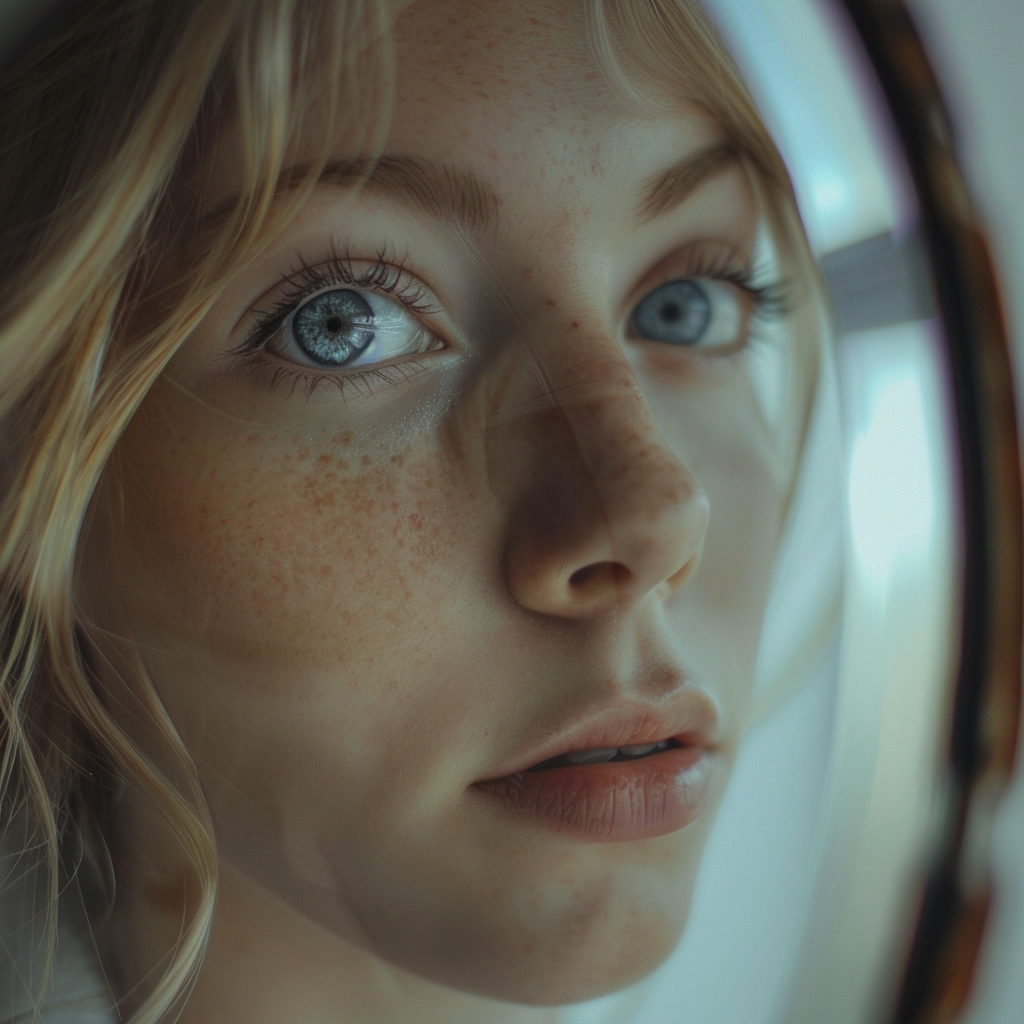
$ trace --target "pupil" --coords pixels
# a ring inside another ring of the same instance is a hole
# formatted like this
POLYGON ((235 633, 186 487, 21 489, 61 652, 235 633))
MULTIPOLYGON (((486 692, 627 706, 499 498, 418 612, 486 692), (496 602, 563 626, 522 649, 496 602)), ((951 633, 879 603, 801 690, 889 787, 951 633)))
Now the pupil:
POLYGON ((336 316, 332 316, 327 319, 325 326, 328 331, 332 333, 336 333, 341 329, 342 323, 341 319, 336 316))
POLYGON ((664 304, 662 311, 662 317, 669 323, 675 323, 681 318, 682 312, 680 306, 674 302, 664 304))

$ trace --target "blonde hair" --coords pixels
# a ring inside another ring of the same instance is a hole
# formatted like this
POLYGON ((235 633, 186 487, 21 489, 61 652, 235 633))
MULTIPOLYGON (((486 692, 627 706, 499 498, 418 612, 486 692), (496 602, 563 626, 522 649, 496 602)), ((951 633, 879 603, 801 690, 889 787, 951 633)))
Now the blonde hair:
MULTIPOLYGON (((119 784, 147 793, 191 863, 198 892, 189 894, 181 935, 133 1016, 136 1024, 155 1023, 181 1004, 199 967, 211 919, 216 881, 216 850, 195 767, 143 672, 132 682, 169 757, 161 768, 125 733, 90 681, 89 652, 73 593, 76 547, 92 494, 118 439, 167 361, 207 312, 228 278, 269 241, 307 199, 341 129, 357 135, 369 153, 379 151, 392 97, 386 11, 372 0, 176 0, 91 0, 19 59, 0 82, 0 420, 5 444, 0 466, 0 830, 13 851, 0 890, 37 863, 46 878, 45 970, 38 980, 37 1014, 46 995, 54 956, 58 894, 76 869, 62 862, 62 842, 75 835, 101 860, 108 827, 101 814, 119 784), (210 147, 228 116, 238 125, 242 188, 234 204, 200 237, 198 216, 210 147), (296 164, 297 138, 314 105, 327 126, 323 149, 271 211, 285 169, 296 164), (170 280, 154 272, 158 257, 175 248, 188 252, 187 270, 170 280), (355 73, 356 57, 376 43, 378 60, 355 73), (365 112, 357 124, 343 118, 351 108, 365 112), (363 103, 341 103, 359 93, 363 103)), ((613 78, 626 92, 654 83, 695 99, 714 115, 768 198, 777 234, 803 271, 811 265, 787 173, 737 72, 696 0, 587 0, 591 43, 613 78)))

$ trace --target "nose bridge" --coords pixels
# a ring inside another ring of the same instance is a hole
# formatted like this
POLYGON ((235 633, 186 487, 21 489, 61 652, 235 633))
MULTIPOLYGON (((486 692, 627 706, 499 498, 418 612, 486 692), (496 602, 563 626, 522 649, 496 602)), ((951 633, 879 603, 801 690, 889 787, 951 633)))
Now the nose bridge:
POLYGON ((509 389, 503 414, 502 457, 520 465, 508 554, 508 576, 516 597, 525 605, 552 614, 581 617, 636 598, 667 582, 672 590, 692 574, 702 546, 708 519, 707 501, 696 480, 661 433, 624 352, 610 339, 578 339, 542 361, 534 358, 528 388, 509 389))
MULTIPOLYGON (((606 528, 610 560, 629 566, 635 576, 653 554, 667 547, 671 550, 689 549, 703 537, 702 513, 704 504, 697 482, 661 433, 651 409, 624 359, 622 371, 592 385, 568 389, 568 399, 562 402, 561 411, 591 483, 606 528)), ((656 573, 662 568, 660 560, 649 568, 656 573)))

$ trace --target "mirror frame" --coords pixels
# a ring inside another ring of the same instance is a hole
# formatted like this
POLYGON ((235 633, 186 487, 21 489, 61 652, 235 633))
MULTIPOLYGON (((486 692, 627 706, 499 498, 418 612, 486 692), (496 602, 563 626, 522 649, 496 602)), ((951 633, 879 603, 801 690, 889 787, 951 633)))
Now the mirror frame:
POLYGON ((900 141, 919 205, 921 228, 942 321, 959 456, 963 550, 960 655, 944 758, 939 819, 903 973, 889 1024, 921 1024, 955 1019, 966 1007, 992 900, 988 849, 994 811, 1013 774, 1021 716, 1022 556, 1024 529, 1014 381, 1005 322, 990 251, 956 158, 955 135, 935 74, 903 0, 840 0, 874 71, 900 141))

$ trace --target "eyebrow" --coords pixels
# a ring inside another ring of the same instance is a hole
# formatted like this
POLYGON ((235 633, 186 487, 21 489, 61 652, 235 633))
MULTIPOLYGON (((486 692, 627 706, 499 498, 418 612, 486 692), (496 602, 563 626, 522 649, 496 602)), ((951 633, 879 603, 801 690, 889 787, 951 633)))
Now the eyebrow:
POLYGON ((362 181, 368 191, 419 209, 436 219, 453 221, 468 230, 473 231, 496 223, 500 201, 492 188, 471 171, 416 157, 384 155, 374 161, 366 157, 329 162, 318 180, 318 184, 333 184, 348 188, 362 181))
MULTIPOLYGON (((378 158, 357 157, 327 162, 315 185, 333 185, 344 188, 362 185, 370 192, 422 211, 436 219, 453 221, 470 232, 496 225, 501 201, 491 187, 472 171, 421 158, 398 155, 385 155, 378 158)), ((642 224, 682 204, 706 181, 741 161, 731 143, 721 142, 702 149, 652 177, 642 190, 636 209, 636 219, 642 224)), ((307 165, 297 165, 283 171, 277 190, 280 195, 294 188, 308 171, 307 165)), ((237 197, 220 202, 203 220, 205 224, 220 219, 230 211, 237 197)))
POLYGON ((668 169, 653 176, 641 193, 641 197, 637 210, 637 219, 641 222, 649 221, 682 204, 701 186, 710 179, 741 163, 740 155, 730 142, 719 142, 688 156, 668 169))

